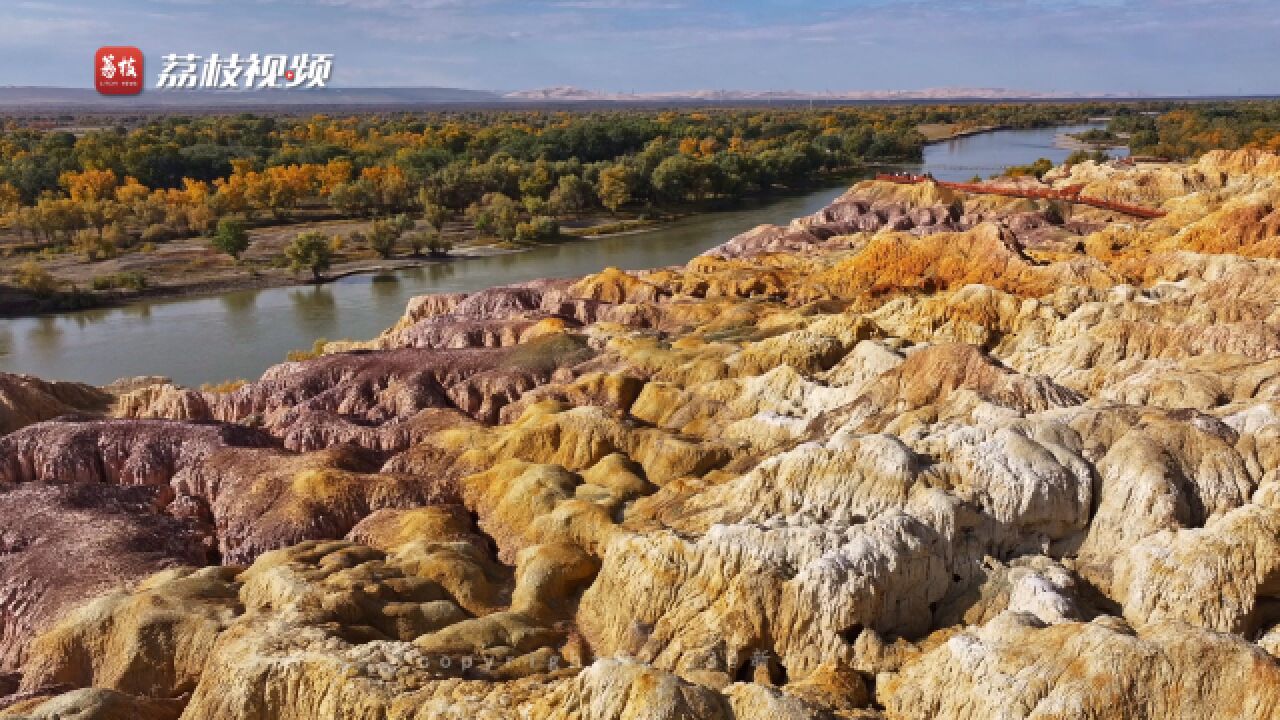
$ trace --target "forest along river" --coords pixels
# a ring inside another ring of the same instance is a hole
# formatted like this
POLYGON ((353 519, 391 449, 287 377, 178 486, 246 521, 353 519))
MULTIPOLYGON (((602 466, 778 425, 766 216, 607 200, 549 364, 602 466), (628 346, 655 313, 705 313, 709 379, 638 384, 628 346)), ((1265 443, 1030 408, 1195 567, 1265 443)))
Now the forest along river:
MULTIPOLYGON (((647 232, 561 243, 512 254, 448 261, 381 275, 356 275, 325 285, 235 291, 210 297, 147 301, 126 306, 0 321, 0 371, 34 374, 43 378, 104 384, 118 378, 162 374, 185 386, 237 378, 253 379, 294 349, 309 348, 316 339, 369 339, 395 323, 411 297, 427 293, 471 291, 549 277, 578 277, 610 266, 637 270, 679 264, 761 223, 784 223, 824 207, 841 194, 856 177, 841 185, 744 204, 737 209, 689 217, 647 232)), ((1025 164, 1043 156, 1060 163, 1070 151, 1054 147, 1054 136, 1089 126, 1021 131, 1000 131, 927 146, 923 164, 908 166, 946 180, 966 180, 976 174, 986 177, 1012 164, 1025 164)))

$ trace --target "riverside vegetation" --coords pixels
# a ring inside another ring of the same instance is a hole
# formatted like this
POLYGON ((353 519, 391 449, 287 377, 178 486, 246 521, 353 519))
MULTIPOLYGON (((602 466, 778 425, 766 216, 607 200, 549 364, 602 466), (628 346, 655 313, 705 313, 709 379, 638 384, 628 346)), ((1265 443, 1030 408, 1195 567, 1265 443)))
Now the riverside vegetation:
POLYGON ((1165 210, 1163 218, 1142 221, 1093 208, 867 179, 815 214, 743 233, 682 266, 416 297, 396 324, 375 338, 326 343, 247 382, 197 389, 139 377, 100 387, 0 374, 0 630, 0 718, 103 720, 250 720, 504 718, 535 720, 891 720, 1211 718, 1266 720, 1280 716, 1280 155, 1247 148, 1171 163, 1082 162, 1000 182, 1041 190, 1082 186, 1086 196, 1165 210))
POLYGON ((873 162, 918 160, 924 140, 917 127, 1033 127, 1080 121, 1096 115, 1167 111, 1171 105, 1075 103, 786 109, 631 110, 588 113, 497 112, 292 117, 177 117, 122 119, 120 125, 62 131, 35 120, 9 120, 0 136, 0 208, 6 232, 0 236, 0 275, 10 278, 10 290, 0 289, 0 303, 12 312, 91 304, 101 299, 90 291, 180 292, 186 289, 289 282, 287 249, 297 234, 320 231, 331 237, 331 264, 343 270, 394 257, 446 254, 455 248, 549 241, 560 235, 615 230, 777 188, 793 188, 873 162), (110 278, 125 276, 142 280, 120 284, 110 278), (30 271, 32 262, 48 275, 30 271))

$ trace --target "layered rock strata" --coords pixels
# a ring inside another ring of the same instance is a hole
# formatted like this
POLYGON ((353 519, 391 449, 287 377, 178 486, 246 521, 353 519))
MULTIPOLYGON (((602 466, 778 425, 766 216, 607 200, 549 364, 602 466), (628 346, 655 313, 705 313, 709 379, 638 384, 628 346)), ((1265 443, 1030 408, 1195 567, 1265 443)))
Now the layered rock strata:
POLYGON ((812 217, 748 232, 681 266, 417 299, 395 326, 374 340, 334 343, 317 359, 282 364, 228 394, 155 383, 97 392, 5 377, 0 392, 12 408, 0 458, 0 717, 61 718, 701 718, 1272 718, 1280 715, 1280 472, 1280 157, 1244 150, 1156 168, 1082 164, 1045 176, 1054 186, 1083 185, 1088 196, 1161 206, 1168 215, 1153 221, 939 189, 865 181, 812 217))

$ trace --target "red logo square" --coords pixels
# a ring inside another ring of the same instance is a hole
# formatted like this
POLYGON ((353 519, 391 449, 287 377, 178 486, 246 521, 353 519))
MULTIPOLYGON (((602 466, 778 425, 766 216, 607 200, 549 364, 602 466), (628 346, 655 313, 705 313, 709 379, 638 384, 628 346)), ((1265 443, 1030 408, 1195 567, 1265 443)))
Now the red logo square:
POLYGON ((130 46, 108 46, 99 48, 95 54, 93 69, 96 89, 99 93, 109 95, 127 95, 140 93, 143 87, 143 54, 138 48, 130 46))

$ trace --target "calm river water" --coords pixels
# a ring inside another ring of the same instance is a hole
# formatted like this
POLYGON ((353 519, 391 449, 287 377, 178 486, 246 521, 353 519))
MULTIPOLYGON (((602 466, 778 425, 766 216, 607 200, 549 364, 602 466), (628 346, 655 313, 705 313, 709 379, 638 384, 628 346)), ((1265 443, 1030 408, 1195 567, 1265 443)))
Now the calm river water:
MULTIPOLYGON (((515 254, 456 260, 388 274, 352 276, 328 285, 231 292, 206 298, 151 301, 128 306, 30 318, 0 320, 0 370, 100 384, 131 375, 164 375, 186 385, 233 378, 255 378, 293 349, 310 347, 315 339, 366 339, 374 336, 397 320, 410 297, 424 293, 470 291, 546 277, 581 276, 609 266, 636 269, 682 264, 703 251, 761 223, 780 223, 818 210, 844 191, 844 185, 747 204, 738 209, 688 218, 646 233, 564 243, 515 254)), ((1055 135, 1075 127, 1026 131, 1002 131, 928 146, 921 169, 945 180, 966 180, 976 174, 986 177, 1012 164, 1024 164, 1044 156, 1061 163, 1069 151, 1052 146, 1055 135)))

